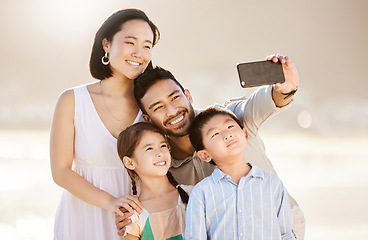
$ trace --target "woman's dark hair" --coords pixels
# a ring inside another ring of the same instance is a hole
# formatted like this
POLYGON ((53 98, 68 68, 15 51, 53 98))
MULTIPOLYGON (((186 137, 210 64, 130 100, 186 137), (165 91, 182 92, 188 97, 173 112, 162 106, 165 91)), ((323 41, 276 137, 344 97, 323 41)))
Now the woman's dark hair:
POLYGON ((217 115, 225 115, 229 116, 234 119, 234 120, 240 127, 242 130, 244 127, 243 125, 234 113, 227 109, 222 107, 211 107, 203 111, 195 117, 191 124, 189 128, 189 137, 192 144, 196 151, 199 151, 204 149, 202 128, 211 118, 217 115))
MULTIPOLYGON (((168 142, 166 137, 158 128, 151 124, 146 122, 141 122, 134 124, 123 131, 119 135, 117 141, 117 148, 118 154, 122 162, 125 156, 132 157, 136 148, 140 141, 142 137, 144 132, 150 131, 156 133, 161 134, 164 138, 168 145, 168 142)), ((183 202, 186 204, 188 203, 189 196, 179 185, 170 172, 168 170, 167 175, 169 181, 174 187, 178 189, 179 194, 183 202)), ((136 183, 136 179, 138 176, 135 171, 130 169, 126 168, 131 179, 132 183, 132 187, 133 195, 137 195, 136 183)))
MULTIPOLYGON (((148 17, 143 11, 136 9, 123 9, 114 13, 104 22, 96 33, 91 53, 90 60, 90 71, 92 76, 97 79, 102 80, 112 76, 112 72, 109 65, 103 65, 101 61, 102 57, 106 54, 103 48, 102 41, 105 37, 109 42, 111 42, 115 34, 121 30, 122 24, 128 21, 138 19, 142 20, 148 23, 153 33, 153 47, 158 42, 160 37, 160 33, 158 29, 152 21, 148 17)), ((151 61, 147 67, 148 68, 153 68, 151 61)))
POLYGON ((141 109, 143 113, 147 114, 147 113, 142 104, 141 100, 145 95, 149 88, 155 84, 157 82, 166 79, 168 79, 172 81, 179 86, 184 94, 185 90, 183 86, 179 83, 171 72, 165 69, 158 66, 157 66, 153 69, 148 69, 138 76, 134 81, 134 94, 136 101, 141 109))

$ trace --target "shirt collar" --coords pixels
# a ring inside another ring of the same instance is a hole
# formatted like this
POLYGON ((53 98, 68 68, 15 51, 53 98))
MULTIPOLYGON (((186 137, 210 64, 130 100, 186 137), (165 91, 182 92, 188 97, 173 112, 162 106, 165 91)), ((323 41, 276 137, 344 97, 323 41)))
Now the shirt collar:
POLYGON ((264 179, 264 172, 256 166, 249 163, 247 163, 248 165, 252 167, 250 171, 247 175, 247 176, 251 177, 264 179))
POLYGON ((226 177, 227 175, 228 177, 228 175, 224 173, 219 169, 216 167, 211 175, 214 182, 217 183, 222 179, 226 177))
MULTIPOLYGON (((247 163, 248 165, 252 167, 248 174, 244 177, 242 178, 259 178, 264 179, 264 174, 262 170, 255 166, 250 164, 251 163, 247 163)), ((229 180, 231 179, 230 175, 226 174, 223 172, 218 168, 216 168, 211 175, 214 182, 217 183, 221 180, 223 179, 227 179, 229 180)))

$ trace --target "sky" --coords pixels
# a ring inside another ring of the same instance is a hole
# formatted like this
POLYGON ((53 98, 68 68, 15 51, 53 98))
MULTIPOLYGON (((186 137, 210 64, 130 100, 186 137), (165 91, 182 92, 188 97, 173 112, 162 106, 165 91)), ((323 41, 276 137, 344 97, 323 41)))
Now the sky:
POLYGON ((315 1, 220 1, 216 0, 162 1, 137 0, 131 1, 44 0, 20 1, 0 0, 1 52, 3 56, 0 60, 0 129, 10 129, 49 128, 57 98, 64 89, 94 81, 89 73, 88 62, 95 32, 109 15, 122 8, 132 7, 144 10, 161 31, 161 39, 153 51, 153 63, 171 71, 181 83, 191 91, 196 107, 202 108, 215 103, 222 103, 229 98, 239 96, 248 96, 254 89, 242 89, 239 84, 236 68, 237 63, 264 60, 267 55, 280 53, 290 56, 298 68, 300 79, 300 87, 293 107, 279 118, 280 130, 305 131, 321 134, 334 134, 339 131, 349 134, 368 135, 368 102, 366 72, 368 49, 368 16, 366 12, 368 3, 362 0, 344 1, 315 1))

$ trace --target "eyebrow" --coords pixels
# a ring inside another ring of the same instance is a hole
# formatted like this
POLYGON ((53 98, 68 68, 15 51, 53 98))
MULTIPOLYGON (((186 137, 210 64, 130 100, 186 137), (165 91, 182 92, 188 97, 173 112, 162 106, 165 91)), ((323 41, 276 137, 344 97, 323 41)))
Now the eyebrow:
MULTIPOLYGON (((155 106, 161 102, 161 100, 158 100, 160 101, 155 102, 150 105, 148 109, 151 109, 155 107, 155 106)), ((178 93, 179 92, 181 92, 179 90, 175 90, 167 96, 168 98, 178 93)))
MULTIPOLYGON (((226 119, 223 124, 227 124, 225 123, 230 122, 234 121, 231 117, 227 119, 226 119)), ((206 135, 208 135, 211 131, 215 129, 216 128, 211 128, 207 131, 206 135)))
POLYGON ((145 149, 147 147, 154 145, 152 144, 154 143, 149 143, 145 145, 144 144, 143 149, 145 149))
MULTIPOLYGON (((154 143, 147 143, 144 147, 143 145, 143 149, 145 149, 146 148, 154 145, 154 143)), ((165 143, 166 145, 166 141, 164 140, 163 140, 159 143, 161 144, 165 143)))
MULTIPOLYGON (((124 39, 131 38, 135 40, 138 40, 138 38, 134 36, 128 36, 124 37, 124 39)), ((153 42, 150 40, 144 40, 144 41, 152 44, 153 42)))

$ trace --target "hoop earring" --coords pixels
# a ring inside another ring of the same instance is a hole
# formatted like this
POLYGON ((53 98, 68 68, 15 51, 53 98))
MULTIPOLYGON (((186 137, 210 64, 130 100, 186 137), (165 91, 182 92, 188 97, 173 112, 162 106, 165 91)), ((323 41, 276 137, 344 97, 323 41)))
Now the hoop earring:
POLYGON ((108 65, 109 63, 109 59, 108 54, 106 51, 105 54, 102 58, 101 60, 103 64, 104 65, 108 65), (108 59, 107 60, 107 61, 104 60, 108 59))

